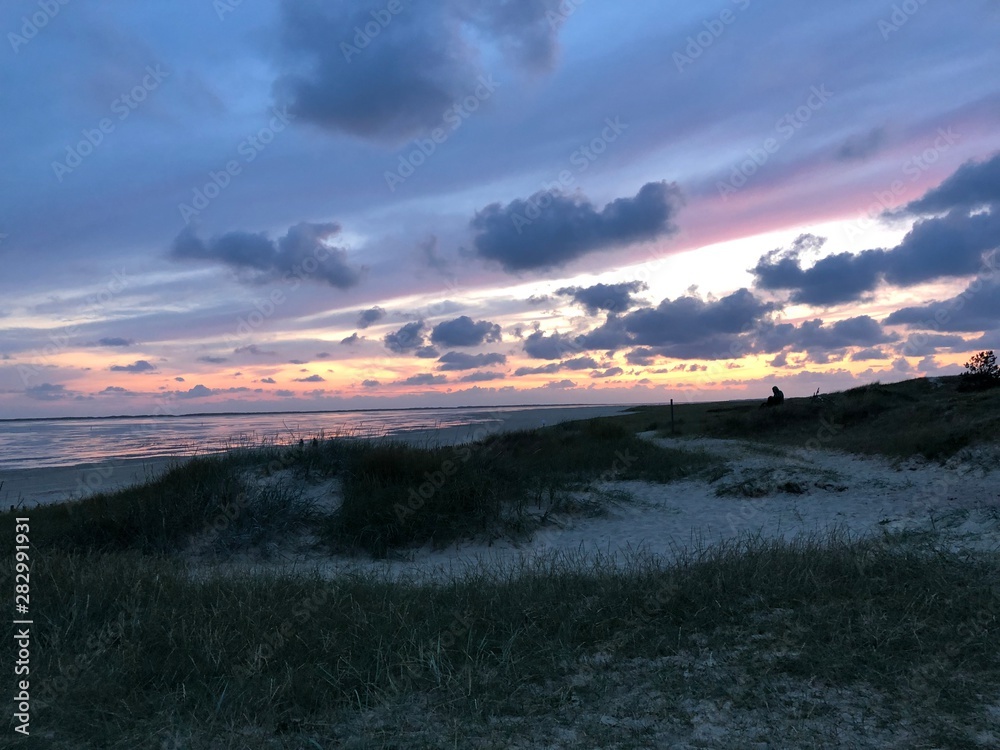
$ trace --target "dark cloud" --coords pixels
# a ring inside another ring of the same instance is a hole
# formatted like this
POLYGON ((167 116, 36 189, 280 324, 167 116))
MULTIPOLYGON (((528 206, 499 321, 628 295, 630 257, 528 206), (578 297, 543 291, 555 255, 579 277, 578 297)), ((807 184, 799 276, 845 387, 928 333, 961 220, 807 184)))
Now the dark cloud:
POLYGON ((620 342, 620 347, 635 345, 652 348, 660 355, 682 359, 694 358, 709 359, 735 358, 740 334, 753 328, 756 323, 777 309, 775 304, 761 301, 745 288, 717 300, 705 301, 697 297, 687 296, 673 300, 665 299, 655 308, 644 308, 625 315, 623 329, 628 335, 628 340, 620 342))
POLYGON ((198 357, 196 361, 203 363, 210 364, 222 364, 229 361, 226 357, 210 356, 207 355, 205 356, 198 357))
POLYGON ((286 0, 282 6, 283 45, 287 53, 287 64, 275 87, 279 100, 288 104, 292 115, 329 130, 346 132, 357 136, 397 141, 452 124, 448 114, 469 95, 484 99, 493 93, 475 94, 485 77, 480 64, 482 48, 492 48, 531 71, 548 70, 556 54, 557 24, 550 22, 549 12, 558 10, 561 0, 509 0, 500 4, 489 0, 446 0, 416 7, 408 0, 390 4, 377 0, 346 3, 322 3, 315 0, 286 0))
POLYGON ((357 326, 362 329, 367 328, 383 319, 387 314, 385 310, 378 306, 376 306, 361 312, 358 319, 357 326))
POLYGON ((352 334, 352 335, 341 340, 341 345, 345 345, 349 346, 354 345, 358 343, 364 339, 356 332, 352 334))
POLYGON ((260 349, 257 345, 251 344, 234 349, 233 354, 250 354, 255 356, 272 357, 277 356, 277 352, 260 349))
POLYGON ((789 291, 791 302, 818 305, 829 305, 861 300, 876 290, 881 282, 902 288, 940 279, 972 276, 981 270, 989 253, 1000 246, 1000 159, 999 155, 986 162, 965 164, 939 186, 907 206, 909 213, 948 213, 918 220, 898 245, 890 249, 868 249, 856 254, 842 253, 821 259, 809 268, 804 268, 798 249, 776 250, 762 257, 753 270, 758 288, 789 291), (978 211, 979 206, 995 203, 993 210, 978 211))
POLYGON ((268 378, 264 378, 259 382, 263 383, 268 384, 276 384, 276 382, 273 378, 267 377, 268 378))
POLYGON ((174 394, 177 398, 188 399, 193 399, 209 397, 215 394, 215 391, 201 384, 198 384, 187 391, 181 391, 174 394))
POLYGON ((626 361, 630 364, 638 366, 652 366, 655 362, 656 352, 648 348, 636 348, 626 354, 626 361))
POLYGON ((377 388, 381 386, 381 382, 377 380, 367 379, 362 382, 362 386, 366 388, 377 388))
POLYGON ((788 250, 776 250, 762 257, 751 271, 756 277, 756 287, 771 291, 791 290, 791 301, 797 303, 821 305, 857 300, 872 292, 878 284, 884 256, 884 250, 866 250, 859 254, 841 253, 823 258, 807 269, 803 269, 799 249, 794 247, 788 250))
POLYGON ((308 383, 325 382, 325 378, 317 374, 312 375, 304 378, 300 378, 294 379, 294 382, 308 383))
POLYGON ((633 295, 648 288, 644 282, 636 281, 609 285, 605 284, 597 284, 588 288, 568 287, 557 290, 556 294, 572 297, 573 301, 586 309, 589 314, 594 315, 600 311, 617 312, 623 312, 636 305, 636 300, 633 295))
POLYGON ((221 263, 252 275, 251 280, 261 282, 290 276, 300 279, 323 281, 339 289, 347 289, 359 284, 364 269, 350 266, 346 250, 328 245, 327 241, 340 233, 341 227, 335 223, 313 224, 303 222, 289 228, 286 234, 275 242, 264 233, 232 232, 211 239, 207 242, 200 239, 192 227, 186 227, 175 239, 171 253, 173 258, 181 260, 201 260, 221 263))
POLYGON ((823 351, 834 350, 857 346, 869 347, 898 340, 898 336, 885 331, 879 322, 867 315, 863 315, 839 321, 831 325, 826 325, 819 319, 804 322, 795 331, 792 343, 800 351, 823 351))
POLYGON ((841 161, 863 161, 878 152, 886 142, 886 130, 880 126, 866 133, 852 136, 841 145, 836 154, 836 158, 841 161))
POLYGON ((855 352, 850 356, 851 361, 887 360, 890 357, 881 349, 876 347, 874 348, 867 348, 855 352))
POLYGON ((98 340, 97 345, 107 347, 128 347, 134 345, 134 340, 117 337, 111 337, 109 338, 102 338, 98 340))
POLYGON ((97 394, 99 396, 134 396, 139 395, 121 386, 108 386, 97 394))
POLYGON ((482 353, 473 355, 460 352, 448 352, 438 360, 441 365, 440 371, 461 371, 475 369, 483 367, 506 364, 507 359, 506 355, 493 353, 487 354, 482 353))
POLYGON ((456 319, 441 323, 434 327, 431 336, 431 342, 446 347, 468 347, 477 346, 487 343, 495 343, 501 341, 501 331, 499 325, 486 321, 474 322, 469 316, 462 316, 456 319))
POLYGON ((614 367, 605 370, 592 372, 590 376, 596 379, 602 379, 616 377, 623 375, 625 371, 620 367, 614 367))
POLYGON ((72 397, 72 393, 66 390, 64 385, 59 385, 47 383, 43 383, 39 385, 25 388, 25 395, 31 399, 41 401, 57 401, 72 397))
POLYGON ((680 192, 676 185, 660 182, 645 184, 634 198, 619 198, 598 211, 587 199, 552 191, 539 192, 527 200, 516 200, 506 206, 495 202, 477 213, 470 226, 477 233, 474 242, 477 254, 485 260, 497 262, 508 272, 555 268, 591 252, 673 234, 677 227, 672 223, 681 202, 680 192))
POLYGON ((561 362, 537 367, 533 368, 529 367, 523 367, 516 370, 515 376, 520 377, 528 375, 545 374, 553 374, 564 370, 579 371, 599 368, 600 364, 594 359, 590 357, 581 357, 561 362))
POLYGON ((936 354, 941 349, 952 351, 963 351, 972 348, 961 336, 950 334, 932 334, 919 333, 909 335, 903 343, 897 347, 897 351, 904 356, 922 357, 936 354))
POLYGON ((109 369, 113 372, 121 372, 133 374, 147 373, 155 371, 157 368, 146 360, 140 360, 128 365, 112 365, 109 369))
POLYGON ((408 378, 398 383, 404 385, 436 385, 449 382, 447 376, 441 375, 436 375, 432 373, 422 373, 408 378))
POLYGON ((541 331, 536 331, 524 339, 523 348, 528 356, 535 359, 557 360, 569 355, 581 352, 583 348, 572 336, 557 333, 547 336, 541 331))
POLYGON ((387 349, 396 353, 403 353, 424 347, 425 341, 423 331, 425 327, 424 321, 416 321, 407 324, 395 332, 387 334, 384 338, 384 343, 387 349))
POLYGON ((504 379, 506 378, 506 374, 502 372, 490 371, 483 371, 469 374, 459 378, 460 382, 486 382, 504 379))
MULTIPOLYGON (((993 273, 992 281, 984 281, 982 277, 976 279, 964 290, 956 296, 943 301, 931 301, 927 305, 904 308, 889 315, 884 322, 888 325, 904 325, 913 329, 955 332, 974 332, 992 330, 1000 325, 1000 277, 993 273)), ((1000 261, 1000 256, 994 260, 1000 261)))
POLYGON ((422 346, 414 352, 418 358, 429 359, 434 359, 440 356, 438 349, 433 346, 422 346))
POLYGON ((907 205, 906 210, 911 213, 917 214, 940 213, 958 208, 969 210, 985 205, 1000 203, 1000 152, 985 161, 967 161, 939 186, 929 191, 921 198, 907 205))

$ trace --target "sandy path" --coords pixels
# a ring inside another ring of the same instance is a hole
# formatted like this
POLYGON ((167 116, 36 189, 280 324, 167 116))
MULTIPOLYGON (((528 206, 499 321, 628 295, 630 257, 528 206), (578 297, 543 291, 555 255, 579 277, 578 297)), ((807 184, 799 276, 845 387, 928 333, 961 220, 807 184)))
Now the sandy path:
MULTIPOLYGON (((714 481, 690 480, 663 485, 636 481, 611 481, 592 484, 589 496, 603 504, 607 512, 597 517, 563 516, 538 531, 530 541, 464 542, 437 550, 425 546, 380 562, 364 558, 334 558, 314 553, 284 553, 259 568, 263 570, 316 570, 328 576, 351 572, 376 572, 392 577, 447 578, 481 566, 492 569, 515 568, 553 555, 566 556, 586 565, 598 560, 623 562, 639 554, 670 557, 726 540, 752 535, 788 539, 839 530, 855 536, 879 535, 885 530, 934 535, 938 542, 954 548, 1000 551, 1000 485, 994 451, 968 453, 946 466, 914 459, 903 462, 819 450, 809 451, 714 439, 655 439, 663 445, 702 450, 725 457, 729 473, 714 481)), ((252 561, 244 559, 230 563, 241 569, 258 569, 252 561)), ((335 491, 333 486, 309 488, 314 496, 335 491)))

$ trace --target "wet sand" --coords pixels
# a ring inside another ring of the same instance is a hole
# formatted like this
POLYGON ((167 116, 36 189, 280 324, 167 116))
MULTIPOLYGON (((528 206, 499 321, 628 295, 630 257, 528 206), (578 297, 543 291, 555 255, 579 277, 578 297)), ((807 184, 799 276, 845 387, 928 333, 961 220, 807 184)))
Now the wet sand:
MULTIPOLYGON (((189 457, 178 456, 141 459, 116 459, 101 463, 72 466, 0 470, 0 508, 7 509, 12 505, 25 508, 80 499, 98 492, 113 491, 154 479, 172 466, 184 461, 189 457)), ((423 446, 452 445, 479 439, 497 432, 530 429, 561 422, 620 414, 630 406, 601 406, 595 407, 544 408, 494 414, 484 409, 485 421, 461 426, 397 433, 389 438, 423 446)))

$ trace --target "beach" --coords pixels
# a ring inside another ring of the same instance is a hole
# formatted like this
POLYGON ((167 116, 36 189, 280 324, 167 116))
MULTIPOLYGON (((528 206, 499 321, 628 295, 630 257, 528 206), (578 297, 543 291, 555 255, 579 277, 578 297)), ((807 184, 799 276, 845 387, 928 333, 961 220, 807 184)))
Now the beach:
MULTIPOLYGON (((153 479, 192 455, 200 454, 195 444, 190 452, 140 458, 113 458, 103 461, 81 463, 68 466, 43 466, 32 468, 0 468, 0 507, 30 508, 39 505, 78 500, 98 492, 110 492, 153 479)), ((404 441, 416 445, 448 445, 475 440, 494 433, 530 429, 562 422, 615 415, 627 410, 627 406, 582 406, 521 409, 474 410, 484 418, 477 421, 428 429, 405 430, 393 433, 391 439, 404 441)), ((128 452, 131 446, 124 444, 121 451, 128 452)))

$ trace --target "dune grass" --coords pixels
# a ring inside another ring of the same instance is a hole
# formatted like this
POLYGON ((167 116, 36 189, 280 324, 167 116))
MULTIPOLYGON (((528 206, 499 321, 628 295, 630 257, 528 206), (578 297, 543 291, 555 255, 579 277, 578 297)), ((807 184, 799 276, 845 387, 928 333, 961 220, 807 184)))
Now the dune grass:
MULTIPOLYGON (((495 731, 498 719, 527 722, 522 731, 564 711, 575 717, 605 700, 607 674, 639 664, 657 664, 655 683, 636 686, 658 694, 664 723, 691 700, 753 704, 756 696, 790 679, 880 693, 892 712, 908 712, 923 736, 935 736, 941 748, 972 747, 966 738, 942 734, 954 722, 976 724, 1000 677, 1000 659, 993 637, 1000 614, 997 560, 916 551, 898 539, 858 542, 835 537, 791 543, 746 540, 693 555, 673 564, 641 559, 586 568, 555 558, 525 570, 474 573, 447 584, 398 583, 368 576, 338 579, 247 577, 191 581, 176 563, 137 554, 46 554, 35 563, 39 614, 35 725, 47 735, 19 746, 61 748, 183 747, 328 747, 355 737, 355 747, 423 747, 468 746, 493 734, 501 748, 510 730, 495 731), (672 664, 709 651, 717 667, 691 676, 672 664), (414 742, 374 740, 373 720, 386 738, 421 729, 414 742), (370 742, 358 740, 365 725, 370 742)), ((640 735, 630 747, 648 746, 640 735)))
POLYGON ((818 398, 788 398, 781 407, 760 409, 761 400, 675 405, 674 429, 671 433, 670 406, 638 407, 625 416, 608 418, 629 430, 654 430, 663 436, 702 436, 743 439, 802 447, 812 447, 901 458, 917 455, 936 460, 948 459, 963 448, 996 441, 1000 428, 1000 389, 963 393, 960 376, 932 379, 923 378, 892 384, 875 383, 846 391, 822 395, 818 398))
MULTIPOLYGON (((458 538, 522 536, 532 528, 524 512, 529 505, 554 507, 569 490, 591 481, 632 478, 668 482, 719 466, 719 460, 700 452, 662 448, 640 439, 620 426, 592 419, 533 431, 497 434, 476 443, 445 447, 419 446, 389 440, 369 441, 354 439, 315 440, 288 447, 246 448, 185 461, 151 482, 69 503, 32 509, 38 531, 34 541, 39 548, 73 551, 138 551, 149 554, 180 551, 195 535, 210 534, 217 549, 227 551, 258 547, 310 527, 335 551, 357 549, 383 557, 391 549, 430 542, 445 544, 458 538), (287 471, 297 478, 339 477, 344 501, 332 517, 320 517, 290 489, 258 481, 287 471)), ((13 529, 13 513, 0 513, 0 531, 13 529)))

